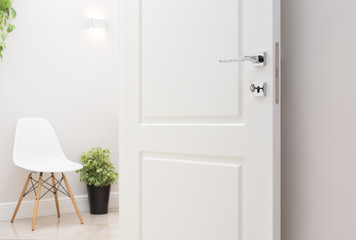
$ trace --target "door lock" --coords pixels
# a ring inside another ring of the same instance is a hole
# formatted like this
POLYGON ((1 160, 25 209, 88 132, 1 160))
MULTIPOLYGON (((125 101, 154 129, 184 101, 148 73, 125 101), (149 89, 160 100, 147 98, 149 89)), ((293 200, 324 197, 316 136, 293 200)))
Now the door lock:
POLYGON ((263 82, 255 82, 250 85, 250 91, 254 93, 254 96, 259 97, 263 97, 265 96, 266 88, 266 84, 263 82))

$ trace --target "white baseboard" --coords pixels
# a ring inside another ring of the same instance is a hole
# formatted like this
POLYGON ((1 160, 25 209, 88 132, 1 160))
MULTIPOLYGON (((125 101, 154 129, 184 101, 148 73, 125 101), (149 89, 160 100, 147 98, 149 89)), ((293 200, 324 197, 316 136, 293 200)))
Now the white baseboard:
MULTIPOLYGON (((37 216, 44 216, 55 215, 57 214, 56 209, 54 198, 47 199, 42 199, 39 201, 38 214, 37 216)), ((34 204, 35 200, 23 200, 17 214, 15 219, 29 218, 33 218, 34 204)), ((18 202, 7 202, 3 203, 0 203, 0 221, 10 221, 16 206, 18 202)), ((59 203, 60 213, 62 214, 75 212, 73 205, 70 198, 66 197, 59 197, 59 203)), ((78 195, 74 196, 79 209, 79 211, 89 211, 89 206, 88 197, 85 193, 85 195, 78 195)), ((110 193, 109 208, 119 208, 119 193, 117 192, 110 193)))

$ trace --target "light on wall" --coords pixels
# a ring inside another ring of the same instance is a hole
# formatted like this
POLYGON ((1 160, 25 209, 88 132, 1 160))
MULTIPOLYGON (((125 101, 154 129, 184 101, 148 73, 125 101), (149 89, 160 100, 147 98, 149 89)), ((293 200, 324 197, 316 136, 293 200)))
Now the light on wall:
POLYGON ((88 19, 88 26, 89 30, 101 31, 105 31, 107 30, 106 21, 105 19, 89 18, 88 19))

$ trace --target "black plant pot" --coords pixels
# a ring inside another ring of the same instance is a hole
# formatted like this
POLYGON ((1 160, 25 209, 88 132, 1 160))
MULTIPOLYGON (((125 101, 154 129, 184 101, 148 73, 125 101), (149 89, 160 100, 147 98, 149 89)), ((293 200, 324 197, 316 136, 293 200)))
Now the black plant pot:
POLYGON ((90 211, 91 214, 107 214, 108 212, 108 207, 110 192, 110 185, 108 186, 102 187, 88 186, 87 184, 87 190, 89 199, 90 211))

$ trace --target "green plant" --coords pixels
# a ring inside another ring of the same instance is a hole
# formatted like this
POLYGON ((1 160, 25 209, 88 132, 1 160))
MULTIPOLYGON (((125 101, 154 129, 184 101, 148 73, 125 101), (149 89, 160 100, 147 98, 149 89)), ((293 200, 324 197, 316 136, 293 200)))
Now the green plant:
POLYGON ((82 169, 75 171, 80 174, 80 181, 85 183, 90 186, 94 186, 96 187, 103 186, 107 186, 111 184, 116 183, 118 179, 118 174, 115 169, 110 159, 110 151, 106 149, 102 149, 100 146, 96 148, 92 148, 89 152, 81 154, 81 161, 83 165, 82 169))
POLYGON ((15 27, 14 26, 14 25, 10 23, 10 20, 16 17, 16 12, 12 6, 12 0, 0 0, 0 54, 1 60, 3 57, 2 53, 6 46, 5 41, 7 37, 7 34, 13 31, 15 27))

